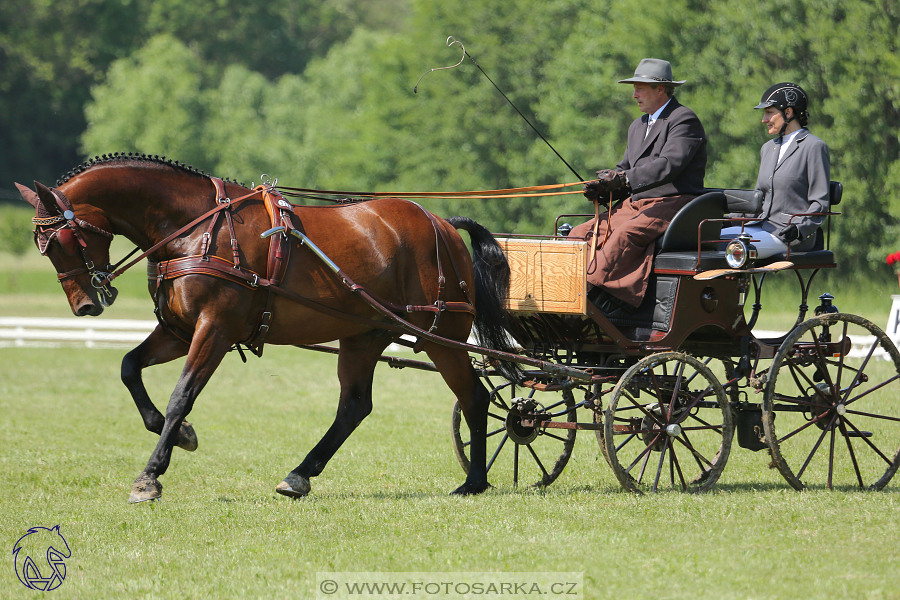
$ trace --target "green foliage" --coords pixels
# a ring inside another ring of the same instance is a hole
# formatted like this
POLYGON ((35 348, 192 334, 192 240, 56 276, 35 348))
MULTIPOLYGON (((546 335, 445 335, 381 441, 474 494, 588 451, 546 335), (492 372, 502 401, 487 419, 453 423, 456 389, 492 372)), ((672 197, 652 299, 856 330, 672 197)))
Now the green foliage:
POLYGON ((12 182, 38 180, 50 182, 79 161, 80 138, 87 125, 83 109, 91 98, 91 87, 105 81, 110 63, 130 56, 156 35, 168 35, 189 47, 206 70, 219 75, 232 65, 240 65, 274 79, 288 73, 301 73, 310 59, 324 55, 333 44, 346 38, 358 24, 385 30, 400 30, 405 20, 407 0, 337 0, 326 2, 311 0, 271 0, 263 3, 234 0, 199 0, 192 2, 173 0, 7 0, 0 4, 0 188, 12 189, 12 182))
MULTIPOLYGON (((646 55, 670 59, 677 78, 689 80, 677 97, 700 115, 710 140, 709 186, 750 187, 755 183, 761 145, 768 139, 753 108, 763 90, 776 81, 796 81, 811 94, 811 130, 830 145, 834 178, 845 183, 845 197, 832 231, 842 270, 876 273, 900 238, 900 84, 887 74, 900 72, 896 32, 900 26, 900 7, 894 2, 867 0, 849 4, 835 0, 673 0, 664 11, 637 11, 627 0, 485 0, 391 0, 314 3, 309 0, 279 0, 259 6, 227 0, 186 3, 169 0, 132 0, 100 10, 100 3, 82 0, 63 10, 52 0, 22 0, 2 7, 2 16, 22 22, 24 35, 14 36, 9 24, 0 28, 10 76, 0 84, 15 92, 3 114, 11 123, 0 135, 19 136, 4 149, 35 141, 28 111, 37 111, 62 132, 85 129, 81 144, 87 154, 134 150, 173 157, 219 174, 253 182, 264 172, 299 187, 402 192, 505 188, 575 180, 573 175, 467 58, 457 69, 429 72, 414 95, 411 88, 423 73, 458 62, 461 48, 443 44, 451 34, 583 178, 616 163, 623 153, 627 126, 638 114, 627 86, 616 84, 646 55), (86 19, 95 19, 97 35, 70 28, 86 19), (70 111, 85 104, 88 124, 70 111), (88 102, 84 87, 98 81, 88 102), (56 28, 60 33, 45 40, 41 34, 56 28), (23 18, 17 11, 37 7, 23 18)), ((440 214, 468 214, 495 231, 549 232, 556 213, 589 211, 591 206, 577 195, 491 202, 433 200, 424 203, 440 214)), ((9 159, 34 164, 43 147, 35 143, 9 159)))
POLYGON ((32 231, 34 228, 31 222, 34 213, 32 209, 26 207, 0 206, 0 252, 6 252, 18 258, 22 256, 30 249, 34 247, 32 231))

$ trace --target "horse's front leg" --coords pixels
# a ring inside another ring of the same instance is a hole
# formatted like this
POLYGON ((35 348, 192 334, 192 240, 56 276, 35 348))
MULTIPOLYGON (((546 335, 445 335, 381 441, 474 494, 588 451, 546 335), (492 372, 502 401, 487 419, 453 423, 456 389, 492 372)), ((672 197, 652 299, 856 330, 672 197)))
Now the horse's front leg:
POLYGON ((157 478, 165 473, 170 462, 172 450, 175 444, 182 423, 191 410, 196 399, 231 346, 224 336, 217 331, 215 323, 209 322, 202 324, 198 322, 192 340, 183 371, 169 401, 160 435, 160 439, 145 468, 134 483, 129 501, 133 503, 161 498, 162 487, 157 478))
MULTIPOLYGON (((187 354, 189 345, 176 337, 168 330, 159 325, 142 343, 123 358, 121 369, 121 378, 131 395, 141 416, 146 429, 158 435, 162 432, 165 418, 152 402, 142 380, 142 371, 147 367, 165 363, 179 358, 187 354)), ((190 423, 182 422, 175 445, 189 451, 194 451, 197 447, 197 437, 190 423)))

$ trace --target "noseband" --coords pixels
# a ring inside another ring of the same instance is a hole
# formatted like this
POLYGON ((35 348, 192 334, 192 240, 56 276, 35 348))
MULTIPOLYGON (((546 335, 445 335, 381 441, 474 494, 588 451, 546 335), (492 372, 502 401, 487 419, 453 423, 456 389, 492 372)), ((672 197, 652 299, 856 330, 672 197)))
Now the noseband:
POLYGON ((58 273, 58 280, 61 283, 84 273, 90 274, 91 285, 100 293, 101 304, 108 305, 107 298, 112 299, 113 295, 108 283, 110 273, 113 269, 110 263, 99 269, 92 259, 88 248, 88 244, 81 230, 87 230, 111 239, 115 235, 75 216, 71 203, 61 191, 52 187, 51 191, 62 214, 46 217, 35 217, 31 220, 36 227, 35 235, 41 255, 47 255, 50 243, 55 239, 67 255, 74 255, 76 250, 80 250, 84 266, 62 273, 58 273))

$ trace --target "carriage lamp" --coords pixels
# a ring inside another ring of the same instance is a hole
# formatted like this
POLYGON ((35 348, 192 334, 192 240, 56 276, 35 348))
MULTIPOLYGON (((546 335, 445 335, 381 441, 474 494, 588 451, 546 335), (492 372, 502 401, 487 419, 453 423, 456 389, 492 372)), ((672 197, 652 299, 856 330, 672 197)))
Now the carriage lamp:
POLYGON ((757 250, 750 242, 751 239, 748 233, 742 233, 740 236, 730 241, 726 247, 726 261, 729 266, 734 269, 742 269, 757 258, 757 250))

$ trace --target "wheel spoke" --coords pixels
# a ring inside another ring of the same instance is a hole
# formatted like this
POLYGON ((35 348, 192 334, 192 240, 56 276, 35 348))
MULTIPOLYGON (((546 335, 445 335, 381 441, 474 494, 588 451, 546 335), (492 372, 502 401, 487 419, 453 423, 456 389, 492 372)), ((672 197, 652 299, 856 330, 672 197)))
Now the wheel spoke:
POLYGON ((900 418, 881 415, 853 410, 847 409, 844 415, 849 414, 877 419, 886 420, 896 422, 900 422, 900 418))
POLYGON ((777 440, 779 444, 780 444, 796 435, 809 427, 814 424, 828 415, 828 412, 823 412, 822 414, 808 421, 803 425, 797 429, 793 431, 787 435, 777 440))
POLYGON ((833 489, 833 479, 834 457, 835 435, 835 428, 831 426, 830 431, 829 453, 828 458, 828 466, 827 487, 829 490, 833 489))
POLYGON ((652 489, 653 492, 658 492, 658 487, 659 481, 664 463, 666 452, 669 446, 669 439, 667 435, 663 442, 663 447, 660 453, 660 457, 652 489))
POLYGON ((878 385, 855 397, 844 402, 845 406, 855 402, 871 393, 881 389, 885 386, 896 381, 900 380, 900 374, 898 374, 885 381, 878 385))
MULTIPOLYGON (((685 481, 675 450, 674 444, 672 444, 669 449, 670 453, 670 465, 674 465, 675 469, 677 469, 679 480, 681 484, 682 490, 686 491, 688 488, 687 484, 685 481)), ((674 474, 672 474, 672 482, 674 486, 674 474)))
POLYGON ((821 444, 825 436, 833 425, 834 419, 838 416, 835 414, 831 421, 826 429, 823 429, 822 433, 819 437, 818 440, 814 446, 800 469, 797 474, 798 479, 802 478, 803 473, 811 461, 811 460, 821 444))
POLYGON ((860 489, 864 489, 864 484, 862 476, 856 457, 846 426, 843 418, 839 422, 839 426, 847 446, 849 455, 851 459, 860 489))
POLYGON ((546 438, 551 438, 559 441, 565 443, 567 443, 569 440, 565 438, 559 436, 553 433, 547 432, 548 431, 544 431, 540 434, 546 438))
POLYGON ((624 471, 630 472, 633 467, 645 456, 649 456, 653 445, 659 440, 660 434, 657 434, 653 439, 651 443, 646 446, 643 450, 624 471))
POLYGON ((501 440, 492 457, 487 466, 487 471, 489 472, 496 459, 509 437, 506 433, 501 440))
POLYGON ((542 463, 540 459, 534 450, 531 444, 526 445, 526 446, 534 460, 546 478, 550 476, 548 472, 542 463))
POLYGON ((879 456, 889 465, 893 464, 891 460, 881 452, 881 450, 874 445, 868 438, 867 436, 863 435, 863 431, 859 430, 845 415, 844 422, 852 428, 866 444, 870 446, 875 453, 879 456))
POLYGON ((714 466, 712 462, 707 459, 701 454, 696 449, 691 443, 685 434, 683 440, 679 437, 674 438, 686 447, 700 467, 705 470, 704 463, 710 467, 714 466))
MULTIPOLYGON (((693 429, 710 429, 716 431, 720 435, 722 435, 722 425, 713 425, 695 415, 690 415, 690 418, 699 422, 705 426, 702 428, 690 428, 693 429)), ((687 427, 682 429, 688 429, 687 427)))

